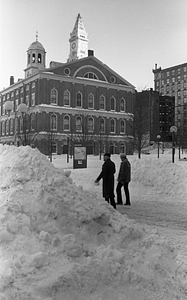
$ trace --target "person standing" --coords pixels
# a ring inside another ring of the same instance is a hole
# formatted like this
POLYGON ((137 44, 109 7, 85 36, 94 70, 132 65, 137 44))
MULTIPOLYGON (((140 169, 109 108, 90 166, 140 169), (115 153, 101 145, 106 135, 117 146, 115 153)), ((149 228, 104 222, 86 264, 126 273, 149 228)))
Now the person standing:
POLYGON ((103 159, 104 159, 104 163, 102 166, 102 170, 101 172, 95 181, 95 183, 98 183, 102 177, 103 181, 102 186, 102 190, 103 196, 108 203, 110 203, 116 210, 116 204, 114 198, 115 198, 114 191, 114 175, 116 171, 115 164, 110 158, 110 153, 105 153, 103 159))
POLYGON ((130 198, 129 190, 128 186, 130 181, 131 181, 131 165, 126 156, 123 152, 121 155, 120 153, 121 163, 117 180, 118 182, 116 189, 117 197, 117 205, 123 205, 122 196, 121 191, 122 185, 124 188, 124 190, 126 198, 126 202, 124 205, 131 205, 130 198))

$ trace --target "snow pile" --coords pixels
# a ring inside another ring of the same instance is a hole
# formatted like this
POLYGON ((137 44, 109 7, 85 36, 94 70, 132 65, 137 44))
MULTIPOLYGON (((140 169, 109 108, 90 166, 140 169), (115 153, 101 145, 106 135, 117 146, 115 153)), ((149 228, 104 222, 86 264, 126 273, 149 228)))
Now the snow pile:
POLYGON ((56 168, 48 161, 46 157, 34 149, 28 147, 0 146, 0 287, 0 300, 98 300, 163 299, 167 300, 176 299, 184 299, 181 284, 176 274, 175 252, 172 246, 163 240, 154 232, 150 233, 116 211, 111 206, 80 187, 75 186, 69 177, 70 173, 56 168))
POLYGON ((180 192, 180 196, 186 199, 187 191, 187 173, 185 169, 180 165, 175 164, 171 162, 171 160, 167 161, 161 158, 160 159, 150 158, 145 159, 138 159, 133 161, 132 166, 132 180, 139 183, 143 184, 144 186, 157 188, 157 193, 164 194, 176 195, 180 192))

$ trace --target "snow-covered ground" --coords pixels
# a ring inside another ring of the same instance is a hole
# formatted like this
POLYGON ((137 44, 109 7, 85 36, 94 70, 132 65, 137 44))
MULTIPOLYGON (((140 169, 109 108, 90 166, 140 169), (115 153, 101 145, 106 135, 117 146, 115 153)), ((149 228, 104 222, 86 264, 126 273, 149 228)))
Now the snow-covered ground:
MULTIPOLYGON (((72 159, 67 163, 66 156, 55 156, 52 163, 43 155, 36 150, 29 147, 1 146, 0 151, 0 300, 123 300, 182 300, 187 299, 187 223, 186 219, 187 211, 187 161, 179 161, 176 154, 174 165, 171 161, 171 153, 166 152, 157 159, 157 153, 145 155, 139 160, 136 155, 128 157, 132 166, 132 182, 130 183, 131 207, 119 206, 116 210, 102 199, 102 184, 95 186, 94 181, 100 172, 103 161, 96 156, 88 156, 88 167, 84 169, 72 169, 72 159)), ((119 169, 120 160, 118 155, 112 155, 112 160, 116 163, 117 173, 119 169)))

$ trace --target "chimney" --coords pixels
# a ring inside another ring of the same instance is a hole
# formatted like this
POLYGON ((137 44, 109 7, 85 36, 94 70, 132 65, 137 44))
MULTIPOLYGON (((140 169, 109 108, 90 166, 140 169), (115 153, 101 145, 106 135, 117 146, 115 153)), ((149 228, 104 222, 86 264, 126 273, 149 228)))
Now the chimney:
POLYGON ((13 85, 14 83, 14 76, 10 76, 10 85, 13 85))
POLYGON ((155 65, 155 70, 157 70, 157 62, 155 65))
POLYGON ((94 56, 94 51, 92 50, 88 50, 88 56, 94 56))

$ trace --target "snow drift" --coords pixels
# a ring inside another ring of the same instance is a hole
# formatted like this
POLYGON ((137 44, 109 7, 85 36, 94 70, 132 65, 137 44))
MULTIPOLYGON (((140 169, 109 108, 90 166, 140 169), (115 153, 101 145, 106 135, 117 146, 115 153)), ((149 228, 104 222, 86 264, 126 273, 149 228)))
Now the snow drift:
POLYGON ((0 300, 89 300, 116 300, 136 299, 140 300, 147 299, 185 299, 182 287, 176 272, 177 266, 175 262, 175 251, 172 245, 161 239, 157 232, 149 232, 115 210, 101 199, 96 198, 95 194, 84 190, 80 187, 75 186, 70 176, 70 172, 57 169, 38 150, 28 147, 0 146, 0 287, 0 300))

